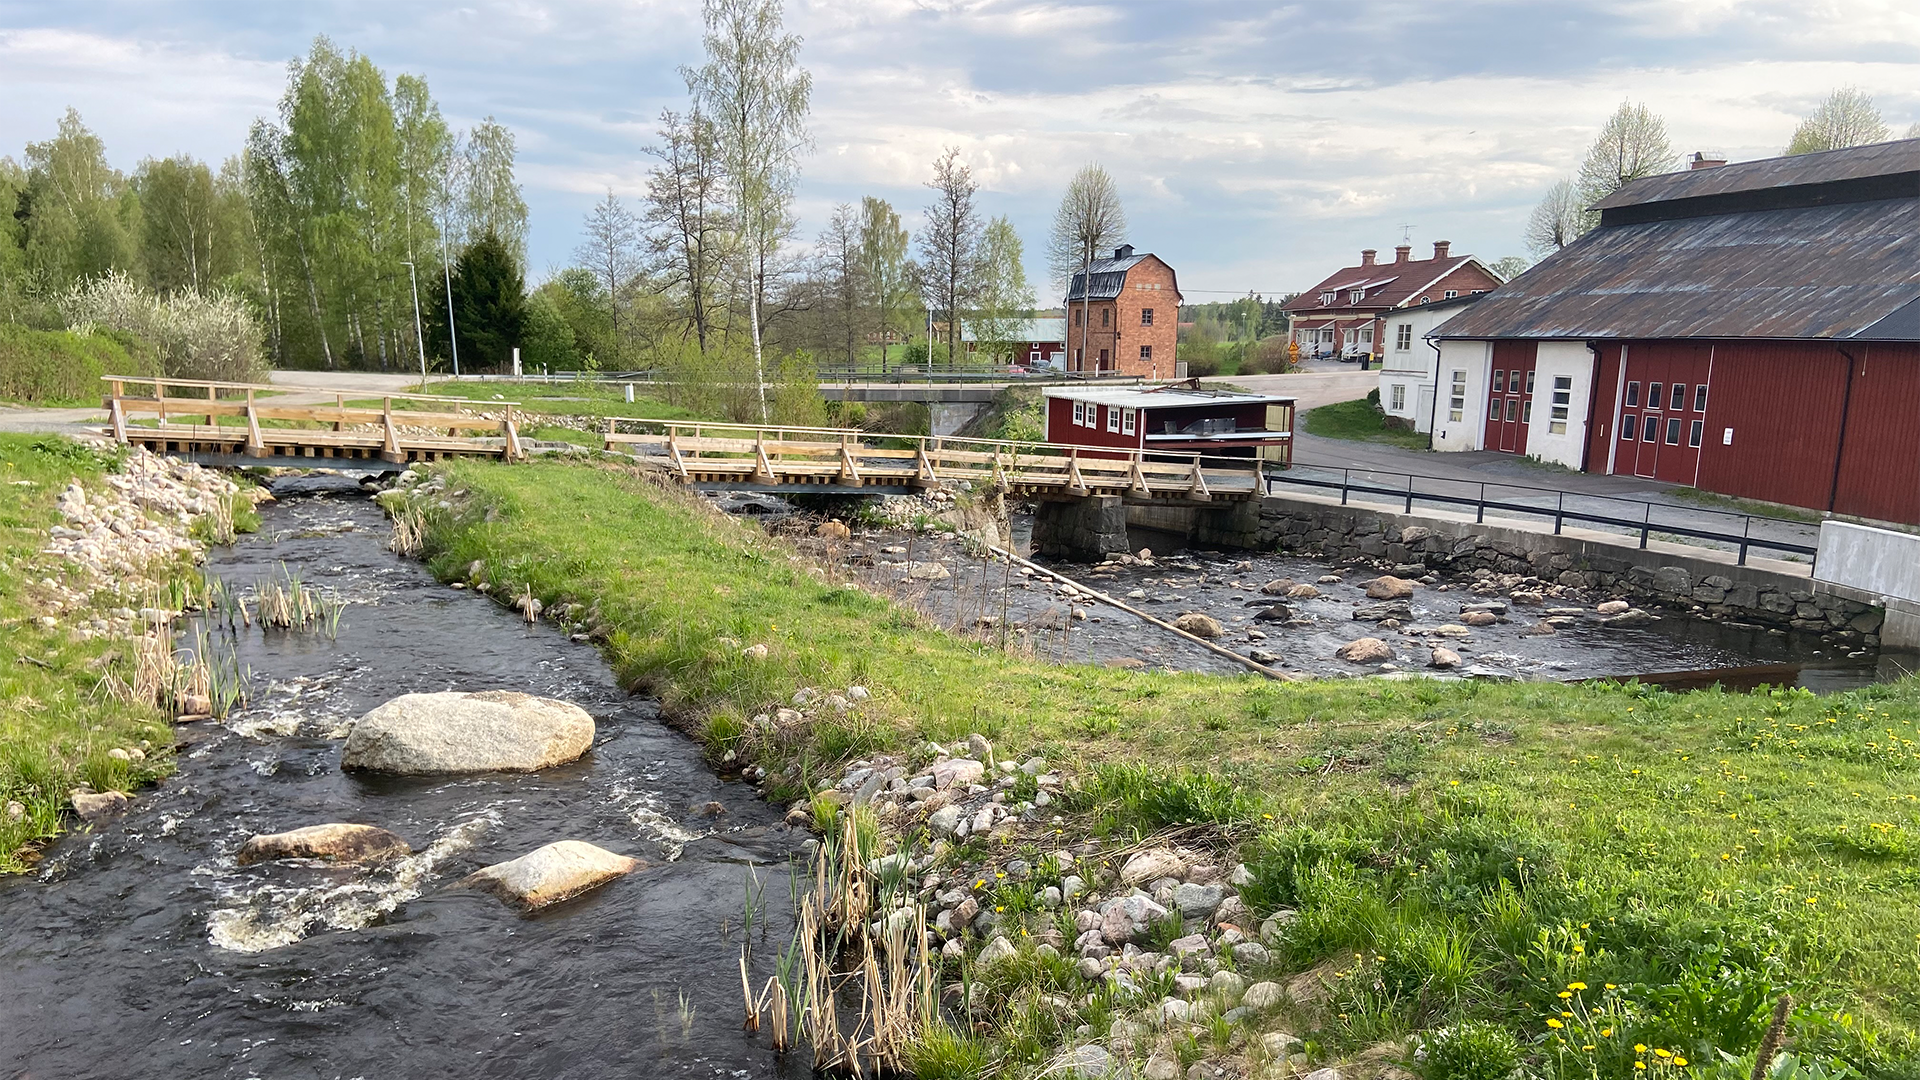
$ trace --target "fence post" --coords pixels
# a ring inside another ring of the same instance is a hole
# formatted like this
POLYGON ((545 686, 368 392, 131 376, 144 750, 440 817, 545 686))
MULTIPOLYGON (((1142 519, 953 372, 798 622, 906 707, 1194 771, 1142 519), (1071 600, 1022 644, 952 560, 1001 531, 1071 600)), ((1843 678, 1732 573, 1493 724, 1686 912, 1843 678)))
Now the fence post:
POLYGON ((1484 523, 1485 501, 1485 482, 1479 482, 1479 492, 1476 504, 1476 524, 1484 523))
POLYGON ((1404 512, 1410 515, 1413 507, 1415 477, 1411 474, 1407 474, 1408 486, 1406 495, 1404 512))
POLYGON ((1564 510, 1564 490, 1557 493, 1557 502, 1554 526, 1554 531, 1555 535, 1561 535, 1562 529, 1564 510))
POLYGON ((1348 501, 1349 493, 1348 488, 1350 481, 1350 469, 1343 469, 1342 492, 1341 505, 1348 505, 1348 501))
POLYGON ((1647 548, 1650 528, 1651 503, 1643 503, 1643 525, 1640 535, 1638 546, 1643 550, 1647 548))
POLYGON ((1750 539, 1751 515, 1743 515, 1743 531, 1742 538, 1738 551, 1737 565, 1742 566, 1746 565, 1748 549, 1748 540, 1750 539))

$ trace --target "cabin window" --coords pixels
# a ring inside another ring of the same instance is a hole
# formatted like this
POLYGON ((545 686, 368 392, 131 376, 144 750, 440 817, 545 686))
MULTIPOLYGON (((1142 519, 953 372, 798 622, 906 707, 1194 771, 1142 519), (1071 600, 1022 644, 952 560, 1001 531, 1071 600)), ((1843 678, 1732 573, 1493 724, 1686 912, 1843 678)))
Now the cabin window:
POLYGON ((1529 369, 1526 374, 1525 387, 1525 391, 1529 396, 1534 392, 1535 382, 1535 371, 1529 369))
POLYGON ((1669 445, 1679 445, 1682 427, 1682 420, 1677 417, 1670 417, 1667 422, 1665 442, 1669 445))
POLYGON ((1451 381, 1449 403, 1449 420, 1454 423, 1463 420, 1467 378, 1465 370, 1453 370, 1451 374, 1451 381))
POLYGON ((1141 326, 1153 326, 1154 310, 1151 308, 1143 308, 1141 311, 1141 326))
POLYGON ((1642 442, 1657 442, 1659 431, 1659 416, 1649 414, 1644 417, 1642 435, 1642 442))
POLYGON ((1681 411, 1685 409, 1687 393, 1687 385, 1678 383, 1672 386, 1671 411, 1681 411))
POLYGON ((1392 384, 1390 388, 1390 409, 1396 412, 1405 411, 1406 388, 1404 384, 1392 384))
POLYGON ((1506 389, 1506 374, 1505 369, 1496 369, 1493 374, 1493 393, 1504 393, 1506 389))
POLYGON ((1142 345, 1140 349, 1140 360, 1143 362, 1152 362, 1152 345, 1142 345))
POLYGON ((1396 351, 1407 351, 1411 350, 1413 328, 1411 323, 1402 323, 1397 325, 1396 332, 1396 351))
POLYGON ((1498 421, 1501 417, 1501 398, 1490 396, 1489 401, 1489 406, 1488 419, 1492 421, 1498 421))
POLYGON ((1657 410, 1661 408, 1663 400, 1663 385, 1659 382, 1650 382, 1648 388, 1646 407, 1651 410, 1657 410))
POLYGON ((1118 433, 1120 429, 1120 408, 1115 406, 1106 406, 1106 429, 1110 432, 1118 433))
POLYGON ((1627 382, 1624 402, 1625 406, 1631 408, 1638 408, 1641 388, 1638 381, 1627 382))
POLYGON ((1128 435, 1136 434, 1136 409, 1126 408, 1122 415, 1122 433, 1128 435))
POLYGON ((1708 390, 1707 384, 1699 384, 1695 389, 1693 411, 1704 413, 1706 409, 1708 390))
POLYGON ((1704 420, 1692 420, 1689 438, 1689 446, 1695 448, 1701 447, 1703 438, 1704 420))
POLYGON ((1636 415, 1631 414, 1623 414, 1622 421, 1619 428, 1619 441, 1631 441, 1635 438, 1638 428, 1636 415))
POLYGON ((1554 434, 1564 434, 1567 429, 1570 405, 1572 378, 1568 376, 1558 376, 1554 378, 1549 425, 1549 433, 1554 434))
POLYGON ((1081 426, 1085 426, 1086 420, 1085 414, 1086 410, 1085 402, 1075 401, 1073 407, 1073 421, 1075 425, 1081 426))

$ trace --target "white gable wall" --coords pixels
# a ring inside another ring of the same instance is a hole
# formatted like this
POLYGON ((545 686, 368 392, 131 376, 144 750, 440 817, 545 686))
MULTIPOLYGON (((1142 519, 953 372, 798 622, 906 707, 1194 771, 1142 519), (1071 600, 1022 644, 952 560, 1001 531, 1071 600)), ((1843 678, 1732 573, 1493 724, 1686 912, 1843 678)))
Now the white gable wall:
POLYGON ((1581 467, 1586 435, 1594 356, 1581 341, 1542 341, 1537 346, 1535 387, 1526 447, 1527 455, 1577 470, 1581 467), (1553 397, 1556 378, 1568 380, 1568 401, 1565 421, 1555 422, 1553 397), (1564 431, 1554 432, 1555 424, 1563 424, 1564 431))
POLYGON ((1435 392, 1433 449, 1437 451, 1467 451, 1480 449, 1482 445, 1492 344, 1480 341, 1449 340, 1441 342, 1438 382, 1435 392), (1459 419, 1453 419, 1451 408, 1453 376, 1456 371, 1465 372, 1465 398, 1459 419))

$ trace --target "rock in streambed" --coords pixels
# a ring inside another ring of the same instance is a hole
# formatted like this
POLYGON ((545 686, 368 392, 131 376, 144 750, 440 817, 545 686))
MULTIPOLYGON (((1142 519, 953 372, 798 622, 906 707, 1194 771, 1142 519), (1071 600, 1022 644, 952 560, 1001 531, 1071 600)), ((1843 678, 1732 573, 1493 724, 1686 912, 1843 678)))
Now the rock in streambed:
POLYGON ((238 850, 235 861, 240 865, 285 858, 311 858, 332 860, 338 862, 364 862, 404 856, 411 853, 409 845, 394 833, 374 826, 344 823, 329 823, 299 828, 280 833, 255 835, 238 850))
POLYGON ((566 840, 553 843, 518 858, 486 867, 462 879, 460 885, 488 892, 522 911, 537 910, 565 900, 647 866, 642 860, 619 855, 582 841, 566 840))
POLYGON ((391 700, 362 716, 350 731, 342 758, 342 768, 410 775, 437 775, 493 771, 533 771, 574 760, 588 749, 596 732, 591 716, 572 703, 510 691, 407 694, 391 700))

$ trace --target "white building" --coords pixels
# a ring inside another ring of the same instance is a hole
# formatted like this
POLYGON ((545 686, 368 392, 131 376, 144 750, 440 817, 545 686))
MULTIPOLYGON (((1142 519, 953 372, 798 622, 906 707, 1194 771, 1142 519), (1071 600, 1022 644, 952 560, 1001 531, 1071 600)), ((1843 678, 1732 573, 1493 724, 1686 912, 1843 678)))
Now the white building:
POLYGON ((1433 449, 1437 451, 1493 450, 1524 455, 1576 469, 1583 469, 1591 383, 1596 353, 1583 341, 1523 342, 1466 340, 1442 340, 1438 344, 1438 364, 1445 380, 1434 418, 1433 449), (1536 401, 1545 414, 1536 423, 1536 401))
POLYGON ((1475 293, 1397 309, 1384 315, 1384 341, 1381 348, 1380 401, 1385 414, 1408 421, 1418 433, 1435 431, 1437 389, 1440 354, 1438 343, 1425 340, 1429 334, 1483 294, 1475 293))

